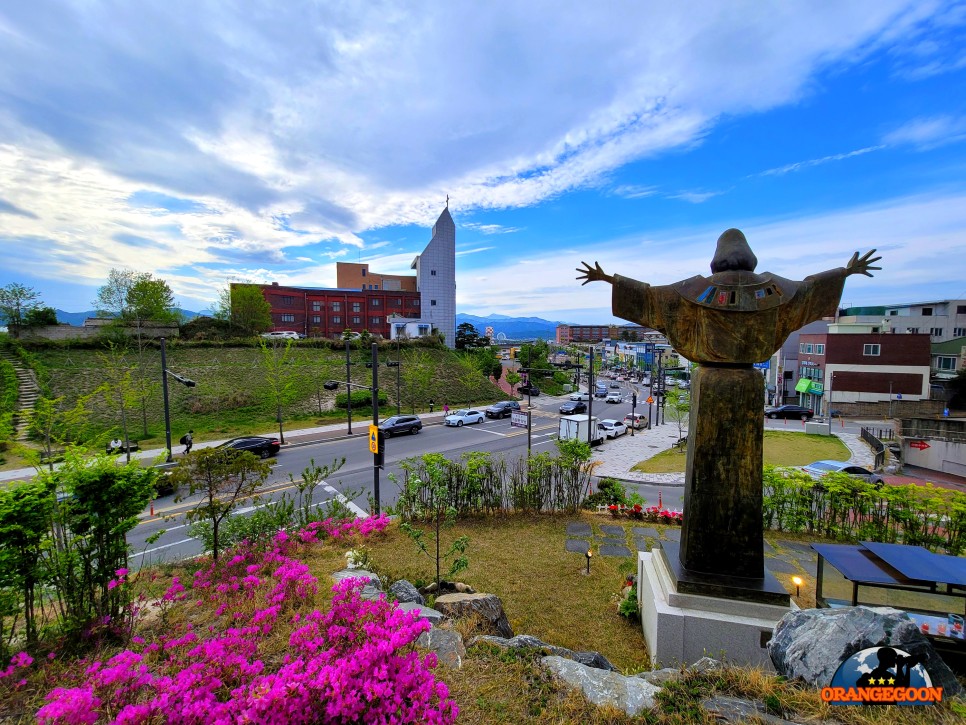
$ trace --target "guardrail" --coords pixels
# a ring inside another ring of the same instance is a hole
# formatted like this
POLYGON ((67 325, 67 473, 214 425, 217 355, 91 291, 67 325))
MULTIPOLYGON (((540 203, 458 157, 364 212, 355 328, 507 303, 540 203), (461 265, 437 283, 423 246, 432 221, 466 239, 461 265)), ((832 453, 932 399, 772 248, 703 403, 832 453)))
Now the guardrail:
POLYGON ((871 446, 875 454, 874 465, 874 470, 880 470, 884 466, 886 446, 881 439, 884 433, 888 432, 890 440, 892 437, 892 431, 885 431, 881 429, 877 429, 874 434, 872 429, 862 427, 860 430, 860 437, 871 446), (879 433, 878 437, 875 433, 879 433))

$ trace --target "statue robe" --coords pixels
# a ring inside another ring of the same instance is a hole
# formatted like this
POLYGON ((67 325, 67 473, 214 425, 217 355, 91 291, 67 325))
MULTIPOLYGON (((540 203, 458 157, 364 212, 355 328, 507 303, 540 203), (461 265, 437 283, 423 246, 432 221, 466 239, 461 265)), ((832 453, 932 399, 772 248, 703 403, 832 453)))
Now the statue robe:
POLYGON ((770 273, 758 274, 746 271, 719 272, 708 277, 698 276, 670 285, 654 286, 614 274, 612 286, 612 308, 614 315, 629 321, 651 327, 665 334, 675 350, 688 360, 702 364, 749 365, 767 360, 785 341, 791 333, 813 321, 836 314, 847 273, 843 267, 807 277, 799 283, 770 273))

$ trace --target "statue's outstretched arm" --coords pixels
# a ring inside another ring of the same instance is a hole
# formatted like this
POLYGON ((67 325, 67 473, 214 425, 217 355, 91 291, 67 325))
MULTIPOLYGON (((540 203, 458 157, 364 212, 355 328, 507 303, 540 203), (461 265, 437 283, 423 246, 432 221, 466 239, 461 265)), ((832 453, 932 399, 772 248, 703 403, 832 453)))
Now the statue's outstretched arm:
POLYGON ((597 281, 604 281, 613 284, 613 276, 605 273, 596 261, 593 268, 585 262, 580 262, 585 268, 576 268, 579 273, 577 280, 583 279, 582 285, 586 285, 588 282, 597 281))
POLYGON ((881 256, 871 257, 877 251, 874 248, 860 257, 857 251, 852 256, 846 267, 846 276, 854 274, 861 274, 872 277, 871 270, 881 270, 880 266, 872 266, 875 262, 881 259, 881 256))

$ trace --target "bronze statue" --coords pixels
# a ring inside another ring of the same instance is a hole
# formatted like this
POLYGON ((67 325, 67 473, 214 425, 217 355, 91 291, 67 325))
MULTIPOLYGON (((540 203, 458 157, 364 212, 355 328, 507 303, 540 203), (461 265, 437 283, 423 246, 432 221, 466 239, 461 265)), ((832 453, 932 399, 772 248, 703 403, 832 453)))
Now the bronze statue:
POLYGON ((762 455, 764 380, 751 364, 768 360, 792 333, 808 323, 835 314, 847 276, 854 274, 872 275, 875 249, 861 256, 856 252, 845 267, 826 271, 797 282, 770 273, 754 274, 757 261, 741 231, 730 228, 719 237, 709 277, 697 276, 670 285, 652 286, 624 276, 606 274, 597 263, 577 269, 583 282, 602 281, 611 282, 613 315, 664 332, 674 349, 687 359, 700 364, 692 381, 684 519, 679 558, 685 580, 695 580, 697 593, 744 597, 724 579, 763 580, 762 493, 762 455))

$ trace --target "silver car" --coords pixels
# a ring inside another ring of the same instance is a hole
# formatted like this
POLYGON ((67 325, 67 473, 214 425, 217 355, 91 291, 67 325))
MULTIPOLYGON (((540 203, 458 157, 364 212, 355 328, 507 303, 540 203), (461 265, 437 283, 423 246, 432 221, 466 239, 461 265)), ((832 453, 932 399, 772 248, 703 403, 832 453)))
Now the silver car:
POLYGON ((837 472, 845 473, 877 486, 881 486, 884 482, 883 478, 877 474, 863 467, 836 460, 823 460, 814 462, 802 467, 802 470, 809 474, 813 478, 818 480, 827 473, 837 472))

